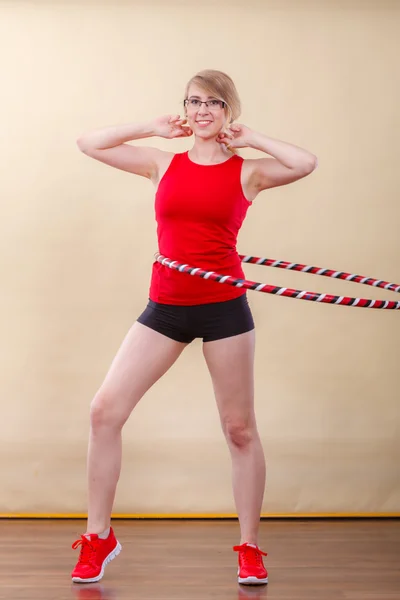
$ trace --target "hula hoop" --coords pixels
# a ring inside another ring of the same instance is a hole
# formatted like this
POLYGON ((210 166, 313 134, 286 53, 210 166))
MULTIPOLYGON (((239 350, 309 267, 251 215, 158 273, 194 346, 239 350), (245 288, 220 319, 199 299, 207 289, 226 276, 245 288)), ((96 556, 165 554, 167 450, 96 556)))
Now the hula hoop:
MULTIPOLYGON (((200 268, 181 263, 157 253, 154 259, 164 266, 180 272, 236 287, 242 287, 249 290, 315 302, 363 308, 400 310, 400 301, 376 300, 364 298, 347 297, 274 286, 266 283, 260 283, 245 279, 240 279, 227 275, 219 274, 213 271, 206 271, 200 268)), ((400 285, 359 275, 312 266, 244 255, 239 255, 241 262, 286 269, 334 278, 385 289, 393 292, 400 293, 400 285)))

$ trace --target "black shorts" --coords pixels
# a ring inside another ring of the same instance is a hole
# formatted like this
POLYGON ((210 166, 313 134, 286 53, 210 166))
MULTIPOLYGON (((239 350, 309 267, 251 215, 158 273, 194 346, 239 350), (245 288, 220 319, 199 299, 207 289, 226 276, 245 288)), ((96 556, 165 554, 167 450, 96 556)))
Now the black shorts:
POLYGON ((166 336, 179 342, 190 343, 196 338, 202 338, 204 342, 213 341, 245 333, 254 329, 254 323, 251 311, 245 294, 235 299, 221 302, 189 306, 162 304, 149 300, 147 307, 137 320, 142 324, 166 336))

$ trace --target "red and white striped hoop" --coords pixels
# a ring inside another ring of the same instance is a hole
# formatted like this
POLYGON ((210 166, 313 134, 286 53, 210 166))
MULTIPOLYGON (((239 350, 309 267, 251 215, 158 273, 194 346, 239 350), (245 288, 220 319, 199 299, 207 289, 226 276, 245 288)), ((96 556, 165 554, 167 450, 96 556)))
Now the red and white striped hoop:
MULTIPOLYGON (((322 293, 311 292, 276 286, 264 283, 260 283, 244 279, 240 279, 210 271, 206 271, 200 268, 181 263, 157 253, 154 259, 164 266, 186 274, 192 275, 237 287, 286 297, 337 305, 365 308, 400 310, 400 301, 378 300, 338 296, 322 293)), ((314 274, 377 287, 398 293, 400 293, 400 285, 389 283, 385 281, 334 270, 265 258, 239 255, 242 262, 314 274)))

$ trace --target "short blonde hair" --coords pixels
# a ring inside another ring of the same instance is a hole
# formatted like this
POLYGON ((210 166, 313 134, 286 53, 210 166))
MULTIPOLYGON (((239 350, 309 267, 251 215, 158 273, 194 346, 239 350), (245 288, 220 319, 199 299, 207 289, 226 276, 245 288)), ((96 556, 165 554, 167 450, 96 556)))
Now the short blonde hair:
POLYGON ((225 111, 228 125, 237 119, 241 113, 241 102, 237 90, 233 81, 226 73, 217 70, 207 69, 199 72, 190 79, 186 86, 185 95, 186 100, 190 87, 193 83, 201 88, 211 96, 225 103, 225 111))

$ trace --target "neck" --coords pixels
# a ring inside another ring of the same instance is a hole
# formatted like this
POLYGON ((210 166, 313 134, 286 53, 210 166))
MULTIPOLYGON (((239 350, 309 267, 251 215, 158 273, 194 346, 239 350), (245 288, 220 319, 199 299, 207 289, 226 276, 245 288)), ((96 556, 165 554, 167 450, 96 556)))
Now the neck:
POLYGON ((193 148, 189 152, 189 156, 196 162, 204 164, 212 164, 222 162, 226 160, 232 156, 232 153, 223 145, 219 143, 214 139, 205 140, 201 138, 196 138, 193 148))

